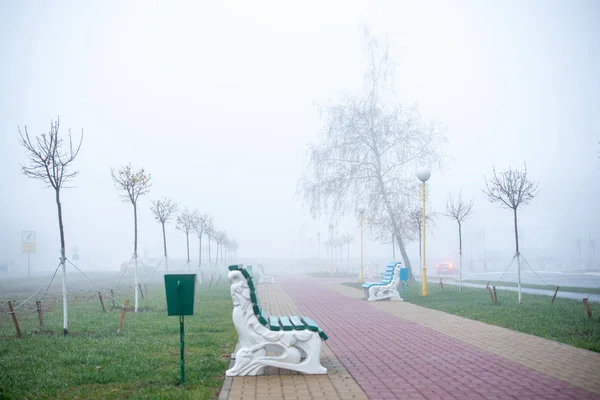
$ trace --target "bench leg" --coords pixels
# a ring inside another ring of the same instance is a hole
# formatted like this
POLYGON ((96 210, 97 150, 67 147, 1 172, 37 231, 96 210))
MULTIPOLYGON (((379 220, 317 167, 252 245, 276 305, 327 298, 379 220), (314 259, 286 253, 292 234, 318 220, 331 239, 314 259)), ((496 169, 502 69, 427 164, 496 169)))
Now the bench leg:
POLYGON ((234 365, 230 369, 226 371, 226 376, 260 375, 267 366, 282 368, 308 374, 327 374, 327 369, 321 365, 320 356, 322 345, 321 339, 316 332, 301 331, 284 332, 283 338, 276 342, 271 342, 265 341, 250 347, 242 347, 235 353, 234 365), (305 353, 305 357, 302 361, 302 354, 301 350, 305 353), (267 352, 278 353, 275 355, 268 355, 267 352))

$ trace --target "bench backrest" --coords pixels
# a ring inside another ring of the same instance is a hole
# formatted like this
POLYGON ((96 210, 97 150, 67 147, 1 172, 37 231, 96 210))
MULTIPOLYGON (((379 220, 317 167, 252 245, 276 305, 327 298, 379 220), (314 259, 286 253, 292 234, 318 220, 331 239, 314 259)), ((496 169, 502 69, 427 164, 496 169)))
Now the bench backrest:
MULTIPOLYGON (((396 266, 402 265, 401 264, 400 262, 391 262, 387 264, 386 269, 383 275, 382 282, 386 282, 387 283, 391 282, 394 277, 394 275, 396 271, 396 266)), ((399 270, 398 273, 399 275, 399 270)))
POLYGON ((231 265, 228 267, 229 271, 237 271, 241 272, 244 277, 247 281, 250 292, 250 297, 252 304, 252 308, 255 315, 259 321, 263 326, 267 326, 269 319, 269 317, 265 310, 259 304, 254 283, 253 279, 248 270, 241 264, 237 265, 231 265))

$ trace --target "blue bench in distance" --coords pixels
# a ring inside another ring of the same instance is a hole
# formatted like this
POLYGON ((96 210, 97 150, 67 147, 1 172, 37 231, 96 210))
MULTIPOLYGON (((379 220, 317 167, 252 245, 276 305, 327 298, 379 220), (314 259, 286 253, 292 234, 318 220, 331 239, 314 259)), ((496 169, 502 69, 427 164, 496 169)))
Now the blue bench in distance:
POLYGON ((387 264, 383 277, 383 279, 379 282, 365 282, 362 286, 364 293, 364 298, 370 301, 374 301, 388 299, 392 301, 403 301, 398 291, 398 287, 400 283, 400 276, 401 262, 391 262, 387 264))

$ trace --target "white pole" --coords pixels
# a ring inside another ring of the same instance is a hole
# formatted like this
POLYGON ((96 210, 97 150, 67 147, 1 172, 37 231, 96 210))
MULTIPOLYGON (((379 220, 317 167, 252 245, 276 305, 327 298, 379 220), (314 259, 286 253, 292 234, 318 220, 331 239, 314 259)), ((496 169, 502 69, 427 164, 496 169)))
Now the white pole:
POLYGON ((138 274, 137 276, 138 271, 138 267, 137 254, 134 254, 134 264, 135 268, 134 273, 134 279, 135 299, 135 311, 137 314, 138 310, 138 274))
POLYGON ((67 291, 66 272, 66 268, 65 259, 64 256, 61 260, 63 275, 63 332, 65 336, 68 335, 68 304, 67 291))

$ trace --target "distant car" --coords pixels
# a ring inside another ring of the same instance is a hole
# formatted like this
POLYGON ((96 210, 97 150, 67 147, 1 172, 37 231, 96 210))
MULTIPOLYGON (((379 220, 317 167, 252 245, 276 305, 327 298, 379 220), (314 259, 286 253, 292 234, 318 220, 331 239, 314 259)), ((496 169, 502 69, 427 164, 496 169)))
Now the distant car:
POLYGON ((450 263, 438 263, 436 267, 437 274, 452 274, 456 272, 456 268, 454 264, 450 263))

